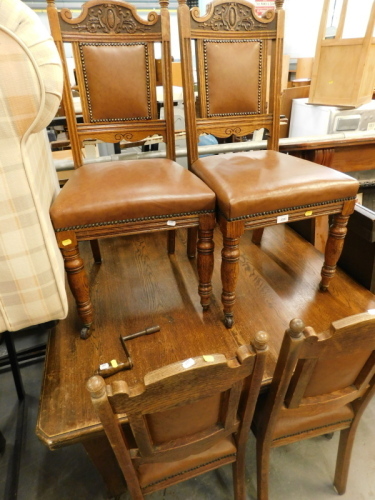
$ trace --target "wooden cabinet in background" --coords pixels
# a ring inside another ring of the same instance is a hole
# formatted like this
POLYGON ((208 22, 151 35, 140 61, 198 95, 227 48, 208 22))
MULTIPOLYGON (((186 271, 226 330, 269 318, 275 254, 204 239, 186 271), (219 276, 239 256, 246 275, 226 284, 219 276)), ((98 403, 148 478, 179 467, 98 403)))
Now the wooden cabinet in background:
POLYGON ((338 265, 350 276, 373 293, 375 293, 375 213, 371 210, 361 205, 357 205, 355 211, 349 219, 348 228, 348 232, 346 236, 343 251, 339 260, 338 265))
POLYGON ((321 21, 312 75, 309 103, 333 106, 344 106, 356 108, 370 101, 372 97, 375 80, 375 42, 373 36, 373 32, 375 21, 375 1, 373 4, 367 27, 366 33, 363 38, 342 38, 348 4, 348 0, 344 0, 339 23, 335 38, 325 38, 328 13, 331 0, 325 0, 321 21))

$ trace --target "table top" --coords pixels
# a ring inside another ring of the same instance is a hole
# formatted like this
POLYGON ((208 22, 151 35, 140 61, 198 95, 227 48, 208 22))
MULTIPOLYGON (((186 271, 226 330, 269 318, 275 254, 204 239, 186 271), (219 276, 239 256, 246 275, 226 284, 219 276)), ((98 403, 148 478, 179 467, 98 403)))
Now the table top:
POLYGON ((264 387, 270 383, 283 334, 292 318, 299 317, 318 331, 326 330, 333 320, 375 308, 375 296, 338 270, 328 292, 318 292, 323 255, 288 227, 281 225, 266 229, 260 247, 252 244, 250 230, 241 239, 241 254, 234 327, 227 331, 222 322, 220 267, 221 235, 215 230, 215 268, 213 278, 213 292, 210 310, 203 312, 199 302, 196 262, 186 256, 186 231, 177 231, 176 254, 168 257, 166 232, 100 240, 103 261, 101 265, 94 264, 88 242, 83 243, 81 249, 89 279, 95 314, 95 329, 88 340, 79 339, 79 322, 74 303, 69 291, 69 314, 66 320, 61 321, 50 335, 45 363, 45 370, 36 432, 42 441, 52 449, 82 441, 102 433, 101 426, 95 414, 85 385, 87 380, 101 364, 112 360, 125 361, 126 357, 119 338, 155 325, 160 325, 160 332, 128 341, 127 346, 134 364, 133 369, 108 377, 107 382, 123 379, 132 385, 142 380, 146 373, 167 364, 203 354, 222 353, 232 358, 239 344, 248 343, 258 330, 267 331, 270 338, 268 359, 263 381, 264 387))

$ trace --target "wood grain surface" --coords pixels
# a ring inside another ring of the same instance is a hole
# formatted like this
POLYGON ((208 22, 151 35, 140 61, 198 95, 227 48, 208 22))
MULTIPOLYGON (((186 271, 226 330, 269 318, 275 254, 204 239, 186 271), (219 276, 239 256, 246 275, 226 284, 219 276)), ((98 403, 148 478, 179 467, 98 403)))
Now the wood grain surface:
POLYGON ((240 273, 236 304, 236 322, 232 330, 227 330, 222 323, 220 271, 220 233, 215 231, 216 246, 212 301, 208 311, 203 312, 197 292, 198 283, 194 261, 186 257, 186 231, 178 231, 175 256, 167 256, 167 234, 163 233, 108 239, 101 242, 103 262, 100 266, 93 261, 88 242, 82 243, 82 251, 89 279, 96 320, 91 338, 83 340, 78 337, 79 319, 69 291, 70 309, 67 319, 58 324, 49 341, 37 428, 37 435, 52 449, 94 436, 101 431, 84 384, 100 365, 113 359, 123 362, 126 358, 119 337, 142 330, 156 324, 160 325, 160 332, 128 341, 127 347, 134 364, 133 370, 116 373, 110 380, 123 379, 132 385, 140 381, 147 372, 173 362, 204 354, 222 353, 229 357, 233 356, 239 344, 247 343, 260 330, 266 330, 270 337, 270 350, 263 385, 270 382, 283 333, 292 318, 298 317, 318 331, 327 329, 331 321, 375 307, 375 296, 357 284, 339 269, 327 293, 318 291, 323 255, 288 227, 280 225, 265 229, 261 247, 251 243, 251 231, 246 232, 241 241, 240 273))

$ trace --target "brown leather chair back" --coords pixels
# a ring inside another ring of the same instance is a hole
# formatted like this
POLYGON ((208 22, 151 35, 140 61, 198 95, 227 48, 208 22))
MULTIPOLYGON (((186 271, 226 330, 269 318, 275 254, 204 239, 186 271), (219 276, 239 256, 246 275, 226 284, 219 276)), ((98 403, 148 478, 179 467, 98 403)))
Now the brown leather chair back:
POLYGON ((318 334, 310 327, 305 328, 300 337, 289 345, 290 352, 288 357, 294 356, 292 345, 299 344, 295 356, 299 356, 294 363, 294 370, 292 374, 284 358, 284 350, 281 351, 280 364, 284 368, 278 367, 277 374, 282 369, 284 373, 283 377, 290 378, 285 397, 285 405, 289 408, 301 407, 306 404, 315 405, 324 411, 324 407, 330 408, 334 403, 341 406, 362 397, 375 373, 375 317, 367 312, 332 323, 329 331, 318 334))
POLYGON ((191 144, 192 154, 191 163, 198 159, 197 151, 192 144, 197 144, 197 137, 203 133, 210 133, 217 137, 226 138, 232 135, 245 136, 260 128, 266 128, 270 132, 269 149, 278 150, 283 36, 284 12, 282 8, 283 1, 276 1, 277 9, 266 12, 262 18, 257 15, 255 6, 245 0, 230 2, 223 0, 215 0, 208 5, 207 13, 200 16, 198 8, 189 9, 185 0, 180 0, 178 9, 185 108, 188 139, 191 144), (196 64, 197 81, 195 89, 191 77, 196 64), (197 117, 194 112, 195 100, 194 89, 198 94, 196 100, 197 117), (191 41, 195 46, 192 50, 191 41))
POLYGON ((174 159, 173 105, 171 79, 171 61, 169 55, 169 15, 167 9, 168 1, 161 2, 161 13, 150 12, 147 20, 142 19, 131 4, 118 0, 114 0, 110 3, 94 0, 84 3, 80 17, 73 18, 68 8, 57 11, 53 0, 47 0, 50 26, 64 65, 65 81, 63 98, 75 163, 78 167, 82 165, 81 143, 86 139, 96 139, 114 143, 124 140, 134 142, 153 135, 161 135, 167 146, 167 158, 174 159), (69 69, 64 45, 70 44, 76 71, 77 84, 82 106, 83 123, 76 123, 71 87, 69 80, 69 69), (156 65, 155 60, 158 44, 163 54, 162 77, 164 92, 158 99, 163 101, 166 119, 159 119, 158 104, 156 85, 156 65))

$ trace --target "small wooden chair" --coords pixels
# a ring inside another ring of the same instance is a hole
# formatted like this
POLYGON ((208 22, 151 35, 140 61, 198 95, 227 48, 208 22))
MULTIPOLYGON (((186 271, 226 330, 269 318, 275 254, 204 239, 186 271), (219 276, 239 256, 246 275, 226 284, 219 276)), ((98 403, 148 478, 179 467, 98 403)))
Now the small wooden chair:
POLYGON ((87 384, 93 403, 126 481, 132 499, 144 499, 143 495, 189 479, 229 463, 233 464, 234 493, 237 500, 245 500, 245 447, 256 401, 262 380, 267 350, 267 334, 258 331, 251 346, 240 346, 234 359, 227 360, 224 355, 199 356, 161 368, 146 375, 143 383, 129 388, 125 381, 117 381, 107 386, 100 376, 91 377, 87 384), (128 418, 132 434, 126 437, 115 414, 125 414, 128 418))
POLYGON ((260 397, 255 413, 252 428, 257 440, 257 450, 258 500, 267 500, 270 453, 272 448, 295 442, 303 439, 331 433, 335 431, 341 431, 337 459, 334 486, 339 494, 344 494, 346 487, 351 453, 356 431, 361 417, 368 403, 375 393, 375 316, 368 313, 362 313, 332 323, 328 331, 318 334, 310 327, 305 327, 301 320, 292 320, 284 338, 272 383, 267 394, 260 397))
POLYGON ((178 13, 189 168, 194 172, 217 194, 217 217, 223 236, 222 265, 222 298, 226 326, 230 327, 234 324, 233 310, 239 267, 239 240, 246 229, 254 229, 253 242, 260 243, 263 228, 270 225, 334 214, 334 220, 330 230, 322 273, 321 289, 326 290, 335 272, 336 264, 342 248, 349 216, 353 211, 359 185, 353 178, 329 168, 278 152, 280 125, 280 106, 284 19, 283 0, 275 0, 276 10, 267 12, 261 18, 256 15, 256 7, 245 0, 236 1, 216 0, 208 5, 206 14, 201 17, 198 8, 189 9, 185 0, 179 0, 178 13), (268 150, 224 154, 199 158, 197 145, 201 134, 208 133, 220 138, 227 138, 231 136, 244 137, 263 127, 268 131, 268 150), (194 82, 194 67, 198 75, 194 82))
MULTIPOLYGON (((83 324, 80 337, 87 338, 93 321, 93 310, 90 298, 88 282, 78 248, 78 241, 91 240, 96 262, 102 262, 96 239, 113 236, 169 230, 169 236, 178 228, 198 228, 199 237, 197 261, 201 302, 204 309, 209 306, 213 265, 213 231, 215 224, 215 195, 199 178, 175 162, 174 131, 168 2, 160 0, 161 13, 150 12, 147 20, 140 18, 131 4, 118 0, 107 1, 93 0, 85 3, 79 16, 74 18, 68 9, 57 10, 53 0, 47 0, 50 27, 63 63, 65 78, 63 99, 74 161, 76 169, 53 203, 50 213, 59 246, 63 255, 69 284, 76 301, 79 314, 83 324), (84 164, 82 156, 82 142, 89 139, 113 143, 124 141, 137 142, 153 135, 161 137, 166 146, 167 158, 131 160, 84 164), (72 48, 84 123, 77 123, 69 80, 67 59, 64 46, 70 44, 72 48), (165 119, 158 118, 155 57, 157 45, 161 47, 165 119)), ((169 253, 174 253, 174 239, 169 237, 169 253)), ((187 248, 189 256, 195 255, 196 246, 187 248)))

